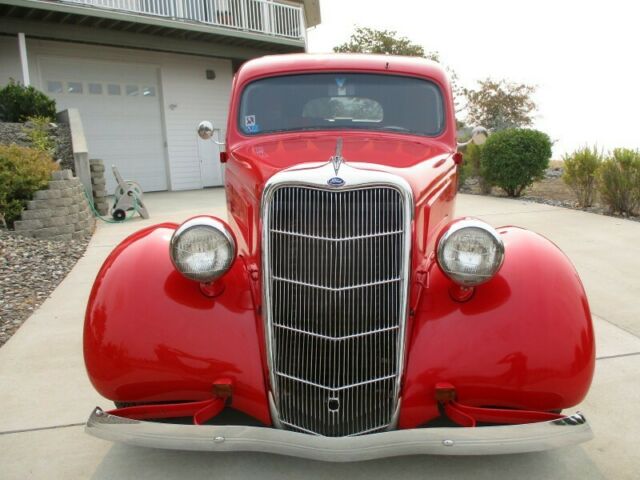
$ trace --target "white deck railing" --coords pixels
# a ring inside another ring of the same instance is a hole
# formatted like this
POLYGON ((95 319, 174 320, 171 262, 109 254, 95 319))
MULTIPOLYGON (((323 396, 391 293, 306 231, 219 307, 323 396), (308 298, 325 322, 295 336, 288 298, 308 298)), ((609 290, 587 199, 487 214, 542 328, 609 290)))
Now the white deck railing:
POLYGON ((281 37, 300 39, 304 38, 304 20, 302 7, 280 3, 268 0, 60 0, 64 3, 81 4, 98 8, 115 10, 162 17, 223 27, 281 37))

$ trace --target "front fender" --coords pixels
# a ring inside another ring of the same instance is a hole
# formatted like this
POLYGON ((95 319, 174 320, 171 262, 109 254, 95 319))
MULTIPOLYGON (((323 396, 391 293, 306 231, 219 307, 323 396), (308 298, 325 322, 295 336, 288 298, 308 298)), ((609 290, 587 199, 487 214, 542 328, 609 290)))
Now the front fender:
POLYGON ((221 377, 233 381, 233 407, 267 424, 271 424, 262 365, 260 333, 246 269, 241 257, 237 258, 229 272, 223 278, 224 292, 213 299, 201 294, 198 283, 185 278, 174 269, 169 256, 169 241, 177 224, 162 224, 139 231, 126 239, 110 254, 98 274, 87 306, 84 331, 84 352, 86 367, 91 381, 100 394, 114 401, 133 402, 156 402, 206 399, 211 397, 213 382, 221 377))
POLYGON ((476 287, 473 298, 463 303, 454 301, 449 293, 452 283, 434 263, 428 274, 428 285, 411 321, 399 424, 400 428, 413 428, 439 416, 435 396, 435 383, 444 382, 454 384, 460 403, 477 406, 491 406, 537 410, 559 410, 578 404, 586 395, 592 379, 595 362, 594 338, 590 312, 584 289, 572 264, 556 246, 542 236, 520 228, 506 227, 498 229, 505 245, 505 261, 499 273, 490 282, 476 287))

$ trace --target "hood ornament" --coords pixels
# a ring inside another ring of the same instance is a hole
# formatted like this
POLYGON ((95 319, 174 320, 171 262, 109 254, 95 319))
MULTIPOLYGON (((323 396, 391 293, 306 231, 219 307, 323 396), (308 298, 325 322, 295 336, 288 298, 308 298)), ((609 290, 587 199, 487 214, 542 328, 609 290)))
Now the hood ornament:
POLYGON ((342 152, 343 140, 342 138, 338 138, 337 142, 335 155, 330 158, 330 160, 333 166, 336 177, 337 176, 340 168, 344 160, 342 156, 342 152))

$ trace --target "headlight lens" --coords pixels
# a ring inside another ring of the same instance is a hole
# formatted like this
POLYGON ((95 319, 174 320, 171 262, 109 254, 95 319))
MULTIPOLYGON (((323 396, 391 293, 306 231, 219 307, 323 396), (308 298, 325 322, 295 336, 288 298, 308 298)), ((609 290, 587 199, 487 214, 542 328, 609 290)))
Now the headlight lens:
POLYGON ((486 282, 494 276, 501 267, 504 257, 504 245, 498 233, 489 225, 477 220, 468 219, 457 222, 450 226, 440 240, 438 247, 438 263, 445 274, 455 282, 464 286, 475 286, 486 282))
POLYGON ((170 245, 170 255, 175 268, 187 278, 201 282, 208 283, 218 278, 228 271, 235 257, 235 243, 233 237, 224 223, 209 217, 197 217, 183 223, 173 234, 170 245))

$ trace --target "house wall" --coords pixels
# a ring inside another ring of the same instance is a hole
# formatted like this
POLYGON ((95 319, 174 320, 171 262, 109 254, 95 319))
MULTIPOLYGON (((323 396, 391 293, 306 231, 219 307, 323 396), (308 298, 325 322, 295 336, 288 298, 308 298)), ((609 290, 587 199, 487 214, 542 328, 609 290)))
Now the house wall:
MULTIPOLYGON (((158 67, 160 78, 160 96, 162 121, 165 127, 165 147, 170 189, 175 190, 202 188, 196 131, 197 124, 204 119, 212 121, 215 127, 221 129, 220 138, 224 139, 232 78, 231 60, 120 48, 108 47, 33 39, 27 37, 27 45, 31 82, 36 87, 44 90, 40 64, 43 58, 52 57, 78 58, 87 61, 99 61, 123 63, 144 64, 158 67), (215 80, 206 80, 206 69, 215 70, 215 80)), ((0 83, 5 84, 10 77, 22 79, 16 38, 0 37, 0 83)))
POLYGON ((0 85, 6 85, 9 81, 11 79, 22 82, 22 74, 18 46, 18 41, 17 36, 0 36, 0 85))

